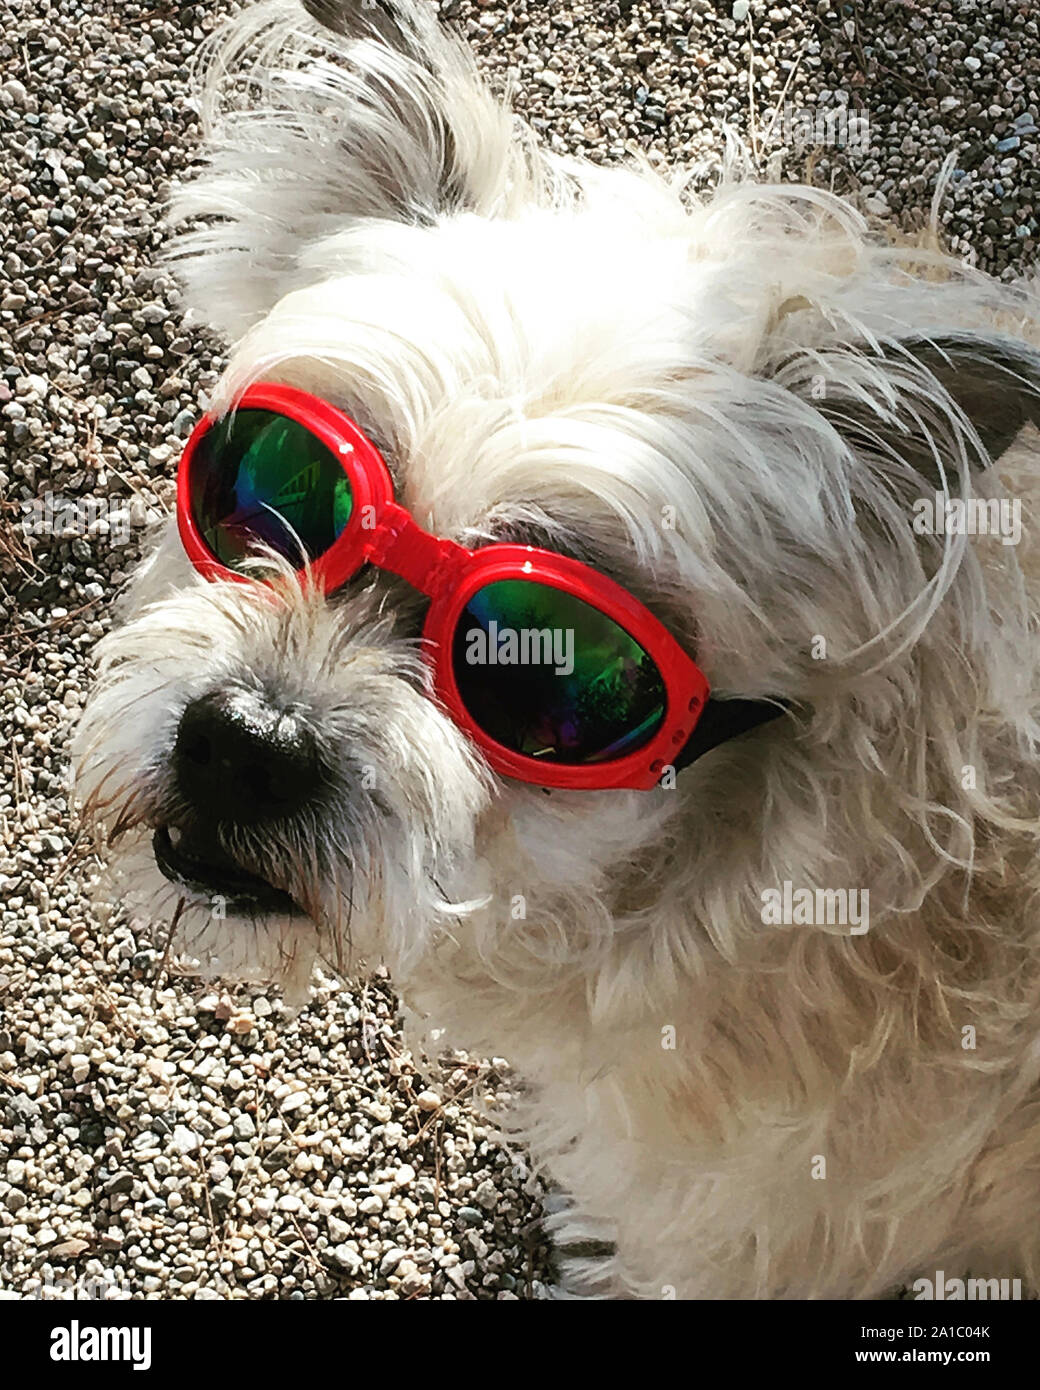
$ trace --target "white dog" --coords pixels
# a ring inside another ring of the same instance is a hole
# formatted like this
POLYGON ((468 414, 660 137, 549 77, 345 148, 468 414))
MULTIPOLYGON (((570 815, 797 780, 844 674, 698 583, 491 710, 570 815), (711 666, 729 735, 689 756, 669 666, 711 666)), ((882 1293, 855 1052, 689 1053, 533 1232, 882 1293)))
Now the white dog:
POLYGON ((392 472, 397 501, 426 531, 473 548, 498 540, 531 545, 592 565, 656 616, 712 686, 707 725, 650 789, 545 787, 497 771, 430 688, 421 595, 373 564, 332 593, 295 580, 287 562, 272 584, 202 576, 172 526, 133 584, 123 623, 101 646, 99 680, 76 739, 78 790, 134 900, 208 971, 304 986, 316 960, 344 972, 385 960, 412 1011, 461 1047, 509 1057, 531 1086, 515 1129, 574 1202, 556 1221, 571 1291, 637 1297, 872 1297, 940 1268, 1036 1281, 1040 1268, 1040 793, 1037 598, 1037 300, 933 253, 886 245, 838 198, 805 186, 761 186, 733 167, 708 200, 638 167, 607 170, 548 154, 481 85, 470 57, 418 1, 270 0, 235 20, 213 57, 205 90, 209 164, 175 204, 187 304, 234 345, 212 412, 227 412, 252 382, 283 383, 334 404, 376 445, 392 472), (256 773, 255 797, 185 775, 188 722, 230 778, 240 755, 288 759, 294 794, 276 805, 280 764, 256 773))

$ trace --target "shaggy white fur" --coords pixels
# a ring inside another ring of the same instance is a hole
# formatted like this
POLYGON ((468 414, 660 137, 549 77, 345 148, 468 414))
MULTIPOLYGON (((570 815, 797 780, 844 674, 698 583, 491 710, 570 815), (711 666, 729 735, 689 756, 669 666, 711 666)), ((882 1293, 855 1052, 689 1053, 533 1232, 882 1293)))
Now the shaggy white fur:
POLYGON ((204 219, 173 242, 190 307, 235 344, 218 406, 259 378, 305 387, 345 408, 384 450, 404 503, 424 527, 463 540, 531 537, 595 564, 631 588, 698 659, 716 693, 790 700, 786 717, 723 745, 653 792, 552 792, 496 778, 425 691, 412 598, 386 576, 364 576, 328 600, 281 576, 277 602, 196 575, 171 527, 130 591, 123 622, 101 647, 99 680, 77 736, 78 787, 90 819, 120 843, 112 865, 139 912, 169 924, 203 970, 280 978, 300 991, 317 957, 344 972, 383 959, 415 1013, 460 1045, 509 1057, 532 1084, 515 1128, 574 1202, 556 1221, 561 1247, 606 1238, 613 1253, 574 1256, 565 1276, 572 1291, 650 1297, 872 1297, 937 1268, 1038 1281, 1040 1142, 1040 812, 1036 414, 1038 301, 936 254, 885 244, 847 204, 815 188, 755 184, 732 151, 727 176, 706 200, 642 167, 610 171, 549 155, 481 87, 469 55, 413 0, 382 6, 272 0, 237 18, 211 58, 204 90, 209 164, 176 200, 175 220, 204 219), (169 763, 181 711, 214 686, 272 693, 308 723, 335 778, 330 796, 291 823, 220 829, 223 850, 293 895, 310 917, 221 920, 206 897, 172 887, 152 863, 151 830, 180 815, 169 763), (1023 541, 914 531, 914 501, 936 493, 1020 501, 1023 541), (870 929, 763 921, 763 893, 784 886, 869 891, 870 929))

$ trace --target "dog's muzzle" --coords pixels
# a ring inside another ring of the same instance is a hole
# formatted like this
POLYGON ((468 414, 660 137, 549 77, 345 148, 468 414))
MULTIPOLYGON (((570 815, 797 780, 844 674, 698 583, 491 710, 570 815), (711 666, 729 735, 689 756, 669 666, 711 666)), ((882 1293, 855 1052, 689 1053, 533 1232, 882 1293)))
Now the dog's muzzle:
POLYGON ((214 690, 196 699, 184 708, 171 760, 178 811, 175 822, 158 827, 152 840, 156 864, 167 878, 193 891, 223 898, 230 906, 246 911, 300 911, 287 892, 240 863, 224 846, 226 835, 239 828, 260 829, 266 824, 289 821, 317 797, 324 778, 314 736, 298 713, 272 706, 260 694, 239 690, 214 690))
POLYGON ((173 759, 178 793, 193 812, 203 818, 243 825, 290 818, 315 796, 321 784, 321 769, 313 736, 297 714, 270 706, 261 696, 242 691, 231 692, 213 691, 189 703, 180 719, 173 759))

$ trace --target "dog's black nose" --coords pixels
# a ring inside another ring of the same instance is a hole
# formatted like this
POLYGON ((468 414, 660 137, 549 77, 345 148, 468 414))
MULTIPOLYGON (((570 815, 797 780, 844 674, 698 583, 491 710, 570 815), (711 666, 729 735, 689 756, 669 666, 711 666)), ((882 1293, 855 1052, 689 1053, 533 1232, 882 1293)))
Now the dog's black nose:
POLYGON ((321 783, 321 770, 314 737, 297 714, 272 707, 259 695, 244 691, 213 691, 191 702, 181 716, 174 753, 174 767, 178 790, 195 812, 204 818, 245 824, 291 816, 312 798, 321 783))

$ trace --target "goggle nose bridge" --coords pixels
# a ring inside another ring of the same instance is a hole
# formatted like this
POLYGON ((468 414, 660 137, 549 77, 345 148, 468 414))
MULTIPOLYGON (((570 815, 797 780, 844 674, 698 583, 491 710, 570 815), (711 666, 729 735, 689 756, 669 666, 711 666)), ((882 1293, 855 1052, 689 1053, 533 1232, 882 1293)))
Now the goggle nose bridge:
POLYGON ((447 583, 469 560, 470 552, 454 541, 436 536, 422 528, 405 508, 395 501, 382 507, 373 539, 367 551, 367 559, 378 568, 391 572, 431 599, 437 598, 447 583))

